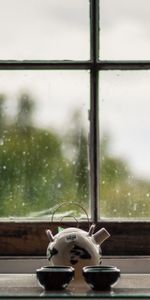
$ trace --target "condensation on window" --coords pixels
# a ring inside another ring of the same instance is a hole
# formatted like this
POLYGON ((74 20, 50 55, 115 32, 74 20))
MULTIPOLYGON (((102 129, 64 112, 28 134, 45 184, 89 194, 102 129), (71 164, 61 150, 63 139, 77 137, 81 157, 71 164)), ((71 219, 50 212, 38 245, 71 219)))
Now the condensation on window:
POLYGON ((89 169, 88 146, 87 139, 89 132, 89 123, 88 119, 89 103, 89 74, 85 71, 1 71, 0 74, 0 217, 13 218, 19 217, 32 218, 50 218, 54 208, 61 203, 68 201, 79 202, 89 211, 89 169))
POLYGON ((150 89, 149 85, 150 75, 150 71, 102 71, 100 74, 100 135, 100 191, 101 197, 100 201, 101 213, 101 218, 136 219, 150 219, 150 166, 149 162, 150 144, 149 136, 150 134, 150 89))

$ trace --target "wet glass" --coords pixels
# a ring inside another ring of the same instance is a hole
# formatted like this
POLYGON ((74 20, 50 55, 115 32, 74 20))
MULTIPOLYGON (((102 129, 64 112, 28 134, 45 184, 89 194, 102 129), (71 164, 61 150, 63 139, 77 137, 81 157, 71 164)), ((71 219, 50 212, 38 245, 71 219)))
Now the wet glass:
POLYGON ((150 41, 149 37, 150 33, 150 0, 141 1, 143 0, 100 0, 100 50, 99 54, 101 59, 112 60, 150 60, 150 41))
POLYGON ((150 71, 102 71, 100 74, 100 109, 99 113, 100 121, 100 198, 101 218, 120 219, 150 219, 150 166, 149 162, 150 148, 150 87, 150 71))
POLYGON ((19 60, 46 60, 65 59, 84 60, 89 59, 89 4, 87 0, 75 0, 77 1, 64 0, 0 0, 0 39, 1 43, 0 52, 0 60, 4 59, 19 60))
MULTIPOLYGON (((89 102, 89 72, 85 71, 0 71, 0 217, 14 217, 49 218, 55 206, 66 201, 72 201, 80 203, 85 209, 89 210, 89 172, 88 143, 89 123, 88 118, 89 102)), ((66 207, 63 208, 66 216, 66 207)))

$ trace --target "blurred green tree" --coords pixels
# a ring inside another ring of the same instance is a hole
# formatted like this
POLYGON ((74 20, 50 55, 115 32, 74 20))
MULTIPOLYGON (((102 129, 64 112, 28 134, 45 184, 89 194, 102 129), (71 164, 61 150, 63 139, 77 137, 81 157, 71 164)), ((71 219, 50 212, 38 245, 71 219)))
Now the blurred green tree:
POLYGON ((69 132, 67 132, 67 148, 70 148, 71 153, 72 153, 71 157, 72 165, 72 180, 74 183, 74 188, 76 192, 74 200, 79 203, 82 204, 87 210, 89 207, 89 166, 88 147, 87 134, 82 124, 83 124, 81 112, 78 110, 74 111, 74 112, 70 123, 74 125, 69 129, 69 132))
MULTIPOLYGON (((4 94, 0 94, 0 138, 2 137, 5 124, 6 120, 5 121, 4 106, 6 98, 4 94)), ((1 141, 2 143, 2 140, 1 141)))
POLYGON ((3 142, 0 147, 0 217, 17 216, 37 216, 47 212, 54 206, 67 200, 83 202, 85 203, 88 197, 88 180, 87 141, 84 132, 78 122, 77 113, 74 117, 74 131, 68 130, 67 135, 71 134, 71 139, 66 148, 73 152, 72 160, 63 150, 61 145, 65 143, 60 136, 54 131, 35 127, 33 122, 34 102, 29 93, 24 93, 19 96, 18 103, 18 110, 14 119, 11 124, 3 121, 7 118, 4 108, 4 97, 1 98, 0 107, 0 118, 3 142))
POLYGON ((140 219, 149 218, 150 212, 150 203, 147 198, 150 197, 150 190, 149 183, 145 181, 136 178, 129 169, 128 164, 123 158, 121 159, 117 157, 110 155, 111 144, 111 139, 109 135, 105 134, 105 138, 101 140, 100 179, 100 197, 101 217, 113 219, 113 218, 134 219, 140 219))

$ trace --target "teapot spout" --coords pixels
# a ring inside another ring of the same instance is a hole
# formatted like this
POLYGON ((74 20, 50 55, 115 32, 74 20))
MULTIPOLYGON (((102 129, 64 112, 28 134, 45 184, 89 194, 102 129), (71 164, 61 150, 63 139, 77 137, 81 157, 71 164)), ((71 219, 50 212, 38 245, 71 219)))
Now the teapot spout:
POLYGON ((93 237, 96 243, 101 245, 106 239, 110 237, 110 235, 106 229, 105 228, 101 228, 100 230, 95 233, 92 237, 93 237))

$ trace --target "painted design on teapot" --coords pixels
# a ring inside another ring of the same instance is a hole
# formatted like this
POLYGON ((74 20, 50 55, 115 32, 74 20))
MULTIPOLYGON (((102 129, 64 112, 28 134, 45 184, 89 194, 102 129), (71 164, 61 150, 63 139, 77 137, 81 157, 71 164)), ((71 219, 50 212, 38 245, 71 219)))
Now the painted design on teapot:
POLYGON ((47 250, 48 259, 51 260, 51 259, 54 255, 58 254, 58 251, 54 246, 51 250, 50 246, 47 250))
POLYGON ((87 250, 75 244, 73 248, 72 248, 70 252, 71 252, 70 262, 73 266, 74 265, 78 263, 78 259, 91 259, 91 256, 87 250))

